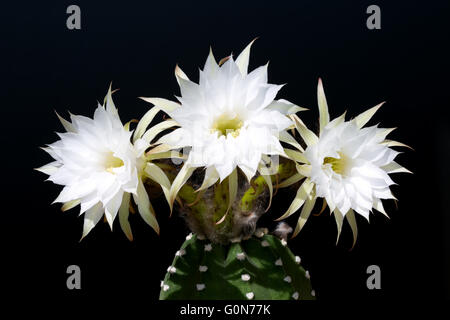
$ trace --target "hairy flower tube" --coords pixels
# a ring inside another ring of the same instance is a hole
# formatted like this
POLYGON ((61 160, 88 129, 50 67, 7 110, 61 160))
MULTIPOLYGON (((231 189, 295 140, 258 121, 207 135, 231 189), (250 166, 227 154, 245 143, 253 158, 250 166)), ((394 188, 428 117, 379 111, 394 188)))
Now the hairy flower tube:
POLYGON ((370 109, 349 121, 345 121, 345 113, 332 121, 329 120, 328 108, 321 80, 319 78, 318 91, 318 101, 320 120, 320 132, 318 136, 308 129, 296 115, 291 116, 296 128, 306 145, 306 150, 299 144, 293 144, 298 150, 285 149, 286 153, 297 163, 297 174, 291 179, 291 183, 304 179, 292 203, 286 212, 279 219, 285 218, 302 208, 294 236, 298 234, 306 222, 315 204, 317 198, 324 198, 323 210, 327 204, 330 212, 334 214, 338 228, 338 240, 340 234, 344 217, 347 219, 353 231, 355 242, 357 235, 357 228, 354 212, 364 216, 368 221, 370 212, 374 209, 386 215, 382 202, 383 199, 395 199, 389 187, 394 183, 388 174, 408 171, 393 160, 400 153, 390 148, 397 146, 407 146, 399 142, 386 140, 386 136, 394 129, 383 129, 376 126, 363 127, 380 107, 382 103, 370 109))

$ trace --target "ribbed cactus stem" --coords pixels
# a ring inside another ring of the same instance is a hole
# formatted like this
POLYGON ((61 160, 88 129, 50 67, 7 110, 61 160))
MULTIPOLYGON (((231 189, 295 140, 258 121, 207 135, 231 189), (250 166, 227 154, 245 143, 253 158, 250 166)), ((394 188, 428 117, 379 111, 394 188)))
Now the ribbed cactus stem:
POLYGON ((300 258, 293 255, 284 242, 273 236, 267 235, 260 238, 254 237, 244 241, 227 245, 223 245, 201 240, 191 234, 177 253, 174 260, 161 284, 160 299, 193 299, 242 300, 257 299, 279 300, 298 299, 307 300, 314 299, 315 294, 311 287, 309 273, 300 266, 300 258))

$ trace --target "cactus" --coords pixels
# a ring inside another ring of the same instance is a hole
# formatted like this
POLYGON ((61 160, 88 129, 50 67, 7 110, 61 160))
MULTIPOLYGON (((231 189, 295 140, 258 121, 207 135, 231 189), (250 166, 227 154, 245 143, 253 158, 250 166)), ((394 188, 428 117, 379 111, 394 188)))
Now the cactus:
POLYGON ((315 294, 310 282, 309 273, 300 266, 300 258, 295 256, 286 246, 286 242, 271 235, 264 235, 260 238, 255 236, 243 241, 225 245, 217 243, 212 243, 208 240, 200 240, 196 235, 190 234, 186 239, 181 248, 176 254, 174 260, 161 284, 160 300, 166 300, 183 299, 192 300, 249 300, 253 299, 262 300, 283 300, 294 299, 309 300, 314 299, 315 294))
MULTIPOLYGON (((286 245, 286 241, 271 235, 261 229, 256 228, 257 221, 264 212, 267 198, 268 182, 263 176, 255 176, 250 183, 245 179, 239 179, 236 201, 229 207, 229 183, 228 179, 214 185, 210 188, 197 192, 196 174, 191 181, 183 185, 178 194, 178 208, 192 232, 175 256, 174 260, 161 284, 160 300, 189 299, 199 300, 206 299, 222 300, 259 299, 277 300, 300 299, 305 300, 314 299, 315 294, 311 287, 309 273, 300 266, 300 258, 293 255, 286 245), (216 223, 221 217, 225 217, 221 223, 216 223)), ((293 162, 288 161, 279 165, 277 174, 271 177, 273 184, 290 176, 297 171, 293 162)), ((282 233, 281 237, 285 239, 288 232, 282 233)))

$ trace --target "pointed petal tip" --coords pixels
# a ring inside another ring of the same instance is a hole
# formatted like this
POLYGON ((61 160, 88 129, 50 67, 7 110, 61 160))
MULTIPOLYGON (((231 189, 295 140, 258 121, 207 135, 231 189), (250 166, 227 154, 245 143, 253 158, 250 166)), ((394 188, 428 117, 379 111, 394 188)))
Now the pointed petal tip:
POLYGON ((211 58, 209 57, 213 58, 213 61, 216 62, 216 60, 213 53, 212 45, 210 45, 209 48, 208 58, 211 58))
POLYGON ((172 217, 173 209, 173 204, 174 200, 173 199, 170 203, 169 201, 169 210, 170 208, 169 213, 169 217, 172 217))
POLYGON ((223 58, 219 61, 218 65, 221 66, 227 61, 231 58, 232 60, 232 54, 230 54, 230 55, 223 58))
POLYGON ((85 233, 84 231, 81 237, 78 242, 78 243, 82 243, 81 242, 89 233, 90 232, 85 233))
POLYGON ((134 240, 134 238, 132 234, 127 234, 125 233, 126 238, 131 242, 135 241, 134 240))
POLYGON ((151 101, 154 99, 159 99, 155 97, 137 97, 137 98, 149 103, 150 103, 154 105, 153 101, 152 103, 151 101))
POLYGON ((219 224, 223 223, 228 213, 229 209, 227 209, 227 212, 223 215, 221 219, 215 223, 215 225, 219 225, 219 224))
POLYGON ((273 221, 277 222, 283 220, 282 217, 283 216, 281 216, 277 218, 273 220, 273 221))
POLYGON ((120 89, 121 88, 117 88, 113 90, 110 92, 110 96, 112 99, 112 94, 113 94, 119 91, 120 89))

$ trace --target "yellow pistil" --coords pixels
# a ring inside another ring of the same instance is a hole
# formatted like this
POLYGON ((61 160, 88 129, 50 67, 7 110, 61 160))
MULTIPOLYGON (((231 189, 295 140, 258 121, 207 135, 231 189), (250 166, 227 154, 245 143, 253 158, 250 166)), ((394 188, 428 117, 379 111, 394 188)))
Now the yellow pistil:
POLYGON ((124 165, 124 163, 120 158, 114 157, 112 151, 108 156, 105 164, 106 170, 107 171, 114 174, 114 173, 113 169, 116 168, 120 167, 124 165))
POLYGON ((338 155, 339 153, 340 158, 329 157, 325 157, 323 163, 323 165, 330 164, 334 172, 341 175, 345 175, 348 165, 348 161, 347 157, 343 154, 339 152, 338 155))
POLYGON ((241 127, 243 126, 243 121, 238 118, 237 116, 233 118, 230 119, 227 115, 221 115, 220 117, 216 118, 216 119, 213 124, 211 131, 214 132, 219 132, 219 136, 227 136, 227 134, 231 134, 233 137, 237 137, 239 135, 241 127))

